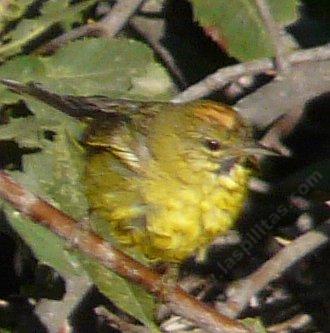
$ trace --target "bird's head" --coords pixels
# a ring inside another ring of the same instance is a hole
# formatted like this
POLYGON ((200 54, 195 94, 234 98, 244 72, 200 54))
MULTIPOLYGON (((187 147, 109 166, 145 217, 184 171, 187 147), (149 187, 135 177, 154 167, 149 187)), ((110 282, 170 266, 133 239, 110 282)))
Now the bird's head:
POLYGON ((177 106, 175 110, 163 115, 164 119, 160 124, 159 128, 162 133, 158 133, 160 139, 158 148, 161 156, 173 162, 174 168, 173 172, 179 172, 180 165, 175 164, 175 160, 180 160, 185 162, 194 173, 205 172, 211 172, 215 174, 229 174, 232 169, 235 165, 244 165, 249 161, 253 160, 254 156, 260 154, 268 154, 268 151, 257 144, 253 138, 251 128, 245 124, 239 114, 229 106, 209 101, 196 101, 188 104, 177 106))

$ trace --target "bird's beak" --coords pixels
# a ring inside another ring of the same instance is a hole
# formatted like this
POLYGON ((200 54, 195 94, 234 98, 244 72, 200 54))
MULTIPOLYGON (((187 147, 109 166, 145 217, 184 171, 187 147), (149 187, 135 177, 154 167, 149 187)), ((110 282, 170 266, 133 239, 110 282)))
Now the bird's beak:
POLYGON ((241 150, 243 153, 249 156, 254 156, 258 157, 265 156, 280 156, 280 154, 269 148, 262 145, 258 143, 256 143, 250 146, 244 147, 241 150))
POLYGON ((234 147, 230 150, 231 156, 236 157, 254 157, 259 158, 265 156, 280 156, 280 154, 269 148, 262 145, 258 143, 253 143, 249 144, 246 144, 242 146, 238 146, 234 147))
POLYGON ((250 146, 246 147, 245 146, 242 150, 246 157, 247 155, 247 161, 251 164, 254 169, 259 170, 260 168, 260 159, 265 156, 273 157, 276 156, 280 156, 280 154, 258 143, 256 143, 250 146))
POLYGON ((252 145, 241 147, 237 147, 231 150, 229 156, 226 158, 221 160, 221 167, 219 170, 220 173, 226 172, 225 173, 229 172, 232 167, 240 160, 247 160, 251 164, 254 169, 259 169, 260 157, 265 156, 281 156, 277 153, 268 148, 257 143, 250 144, 252 145))

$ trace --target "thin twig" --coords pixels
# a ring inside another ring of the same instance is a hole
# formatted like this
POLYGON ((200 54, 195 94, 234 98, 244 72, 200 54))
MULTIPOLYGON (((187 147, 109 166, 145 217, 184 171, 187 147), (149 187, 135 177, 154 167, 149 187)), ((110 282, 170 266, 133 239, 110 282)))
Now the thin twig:
POLYGON ((202 333, 198 330, 190 322, 179 316, 171 316, 170 318, 164 321, 161 325, 161 330, 162 332, 171 333, 180 333, 187 332, 202 333))
POLYGON ((281 37, 279 28, 274 20, 270 10, 269 6, 265 0, 255 0, 255 2, 261 17, 268 31, 272 41, 275 51, 275 62, 277 70, 282 73, 288 72, 290 65, 285 54, 286 53, 286 49, 281 37))
POLYGON ((128 22, 130 18, 138 9, 145 0, 119 0, 100 21, 89 23, 71 30, 54 39, 37 49, 34 53, 37 54, 48 54, 53 52, 60 47, 78 38, 86 36, 104 36, 110 38, 114 37, 128 22))
POLYGON ((329 240, 330 230, 330 219, 322 224, 320 227, 301 236, 278 252, 278 253, 266 262, 257 270, 247 277, 234 284, 236 285, 228 289, 230 295, 226 303, 227 309, 229 309, 228 315, 232 317, 236 317, 245 309, 252 297, 258 294, 262 290, 271 282, 283 275, 286 270, 290 268, 300 260, 319 248, 327 244, 329 240))
POLYGON ((105 308, 103 306, 99 306, 94 310, 96 314, 97 315, 104 318, 110 327, 115 328, 115 329, 121 331, 119 332, 134 333, 149 333, 150 331, 147 327, 139 325, 136 325, 128 322, 116 315, 110 312, 105 308))
MULTIPOLYGON (((176 103, 184 103, 204 97, 215 91, 222 89, 230 82, 244 75, 253 75, 258 74, 272 70, 275 70, 273 62, 271 59, 266 58, 222 68, 195 84, 176 96, 172 101, 176 103)), ((292 66, 299 63, 311 61, 315 62, 330 59, 330 44, 326 44, 325 46, 313 48, 305 50, 301 50, 293 53, 288 56, 288 60, 292 66)))
POLYGON ((183 88, 186 88, 188 85, 183 73, 180 69, 175 62, 175 60, 170 52, 160 42, 158 38, 155 38, 153 31, 155 30, 154 27, 155 25, 164 24, 159 22, 151 22, 147 23, 144 19, 144 27, 141 26, 140 18, 136 17, 130 20, 129 24, 133 30, 134 30, 146 41, 156 54, 161 59, 165 66, 183 88))
POLYGON ((301 118, 303 113, 303 109, 299 108, 293 108, 274 124, 271 128, 260 141, 263 146, 267 147, 279 152, 283 156, 291 156, 291 152, 289 148, 288 148, 282 144, 281 139, 289 135, 289 134, 295 127, 301 118))
MULTIPOLYGON (((114 15, 116 8, 114 7, 98 22, 92 22, 69 31, 54 39, 37 49, 34 53, 37 54, 50 54, 60 47, 68 43, 69 42, 84 36, 97 36, 114 37, 120 30, 120 26, 118 21, 111 24, 113 16, 115 21, 120 19, 114 15), (111 23, 109 27, 109 22, 111 23)), ((183 88, 187 87, 187 83, 182 72, 178 66, 176 65, 172 55, 154 36, 155 26, 159 27, 160 24, 165 24, 159 22, 159 20, 148 23, 144 20, 145 25, 147 25, 147 29, 141 27, 140 18, 135 18, 129 21, 130 27, 138 33, 150 46, 163 62, 167 68, 183 88)), ((132 16, 139 6, 135 7, 137 3, 131 3, 131 7, 122 5, 125 7, 126 11, 121 11, 122 16, 121 17, 122 23, 124 20, 124 14, 126 14, 126 24, 130 17, 132 16)), ((140 5, 142 5, 142 1, 140 1, 140 5)))
POLYGON ((103 35, 110 38, 115 36, 128 22, 130 18, 138 9, 142 4, 145 0, 118 0, 114 6, 111 9, 110 13, 103 18, 103 19, 98 23, 102 25, 102 29, 103 35))
POLYGON ((45 55, 50 54, 56 51, 57 49, 71 41, 72 41, 81 37, 92 36, 97 36, 101 33, 98 28, 98 24, 94 22, 81 26, 80 26, 65 33, 36 49, 33 53, 36 54, 45 55))
POLYGON ((311 324, 312 320, 311 316, 307 314, 299 314, 289 319, 284 322, 277 324, 271 326, 267 328, 267 332, 272 333, 277 333, 290 332, 298 330, 300 331, 302 329, 311 324))
POLYGON ((58 301, 58 300, 43 299, 39 301, 35 308, 35 312, 38 317, 46 328, 48 333, 58 333, 62 329, 68 325, 71 326, 68 323, 70 317, 72 313, 85 294, 91 287, 91 283, 88 278, 80 276, 65 276, 65 285, 66 291, 64 296, 62 300, 58 301))
POLYGON ((72 327, 68 322, 67 320, 66 320, 61 327, 56 333, 71 333, 73 332, 72 327))
POLYGON ((229 318, 217 312, 212 308, 198 301, 178 287, 169 287, 162 279, 160 275, 118 250, 108 243, 92 232, 81 228, 79 223, 50 204, 33 194, 16 182, 4 171, 0 171, 0 198, 4 199, 25 216, 46 227, 69 243, 72 248, 76 248, 90 257, 96 259, 99 263, 131 281, 140 285, 153 294, 168 305, 173 312, 190 320, 200 327, 210 332, 219 333, 247 333, 251 331, 237 321, 229 318))

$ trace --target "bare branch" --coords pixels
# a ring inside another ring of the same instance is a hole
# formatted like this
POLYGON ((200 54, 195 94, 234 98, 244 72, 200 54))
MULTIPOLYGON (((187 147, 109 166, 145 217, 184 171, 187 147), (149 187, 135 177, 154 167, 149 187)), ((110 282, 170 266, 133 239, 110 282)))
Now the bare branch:
MULTIPOLYGON (((266 58, 264 59, 238 64, 228 67, 222 68, 195 84, 176 96, 172 101, 176 103, 182 103, 205 97, 206 96, 215 91, 223 88, 230 82, 244 75, 253 75, 263 73, 269 71, 275 71, 274 65, 271 59, 266 58)), ((292 66, 304 62, 315 62, 330 59, 330 44, 327 44, 321 47, 318 47, 305 50, 301 50, 293 53, 288 56, 288 60, 292 66)))
POLYGON ((281 139, 289 134, 294 128, 297 124, 301 117, 303 113, 303 109, 299 108, 294 108, 287 113, 272 126, 271 128, 260 141, 263 146, 267 147, 279 152, 282 156, 291 156, 291 151, 287 147, 282 144, 281 139))
POLYGON ((53 52, 60 47, 71 41, 84 36, 103 36, 111 38, 115 36, 128 22, 130 18, 138 9, 145 0, 118 0, 117 2, 103 18, 98 22, 89 23, 71 30, 54 39, 37 49, 34 53, 39 54, 48 54, 53 52))
POLYGON ((158 28, 159 30, 159 25, 164 25, 164 22, 159 22, 159 20, 152 22, 147 22, 139 17, 135 17, 130 20, 129 24, 149 45, 152 48, 156 55, 158 55, 166 67, 169 71, 180 84, 182 87, 186 87, 188 85, 180 68, 176 65, 175 60, 172 55, 160 42, 158 36, 154 36, 154 31, 158 28), (144 21, 142 26, 142 19, 144 21))
POLYGON ((145 0, 118 0, 116 4, 112 8, 108 15, 105 16, 99 23, 102 27, 103 36, 109 37, 113 37, 127 24, 129 19, 138 9, 142 4, 145 0))
POLYGON ((33 53, 43 55, 50 54, 56 51, 57 49, 71 41, 72 41, 81 37, 88 36, 96 36, 100 34, 97 23, 92 22, 82 26, 80 26, 65 33, 36 49, 33 53))
POLYGON ((299 237, 294 241, 285 247, 265 263, 257 270, 247 277, 235 283, 235 286, 231 287, 228 292, 230 294, 226 305, 228 310, 230 311, 226 314, 232 317, 236 317, 245 309, 252 297, 258 294, 262 290, 271 282, 283 275, 286 270, 290 268, 300 260, 319 248, 327 244, 329 240, 330 228, 330 219, 322 224, 322 226, 299 237))
POLYGON ((86 277, 76 276, 69 276, 65 278, 66 292, 62 300, 59 301, 55 300, 43 299, 36 305, 35 312, 38 316, 43 324, 47 329, 47 333, 58 333, 62 329, 68 325, 69 318, 75 308, 85 294, 91 287, 91 283, 86 277))
POLYGON ((149 333, 150 331, 147 327, 139 325, 135 325, 126 321, 118 316, 110 312, 105 308, 103 306, 99 306, 94 310, 97 315, 103 317, 106 321, 110 327, 114 328, 122 332, 131 333, 149 333))
POLYGON ((273 45, 275 50, 275 61, 276 67, 278 71, 283 73, 288 72, 290 65, 287 59, 285 46, 283 42, 281 37, 279 28, 274 20, 270 11, 269 6, 265 0, 255 0, 256 5, 266 27, 272 40, 273 45))
POLYGON ((290 332, 294 331, 299 330, 299 331, 309 325, 312 321, 312 319, 310 315, 306 314, 299 314, 289 319, 284 322, 268 327, 267 330, 270 333, 277 333, 290 332))
POLYGON ((33 194, 17 183, 4 171, 0 171, 0 197, 4 199, 25 216, 46 227, 56 234, 64 239, 70 244, 72 248, 76 248, 90 257, 95 259, 104 266, 112 270, 121 276, 131 281, 140 285, 164 302, 173 312, 190 320, 200 327, 210 332, 217 333, 247 333, 251 331, 242 324, 219 313, 214 309, 198 301, 178 287, 169 287, 162 279, 160 275, 115 248, 95 234, 89 231, 82 229, 79 223, 50 204, 33 194))

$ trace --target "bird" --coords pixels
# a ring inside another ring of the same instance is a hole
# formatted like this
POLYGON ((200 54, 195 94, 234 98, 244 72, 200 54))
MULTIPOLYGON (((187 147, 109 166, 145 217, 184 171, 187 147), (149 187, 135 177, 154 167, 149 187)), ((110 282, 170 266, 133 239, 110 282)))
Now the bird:
POLYGON ((29 95, 74 117, 79 118, 87 124, 82 143, 86 150, 86 165, 83 181, 91 215, 102 218, 107 231, 122 248, 132 249, 153 261, 168 263, 180 263, 192 256, 203 257, 209 246, 218 236, 225 235, 234 226, 241 213, 248 195, 248 184, 253 171, 252 162, 254 154, 267 154, 267 151, 257 144, 253 137, 251 128, 234 109, 227 105, 208 100, 200 100, 179 104, 169 102, 139 101, 123 99, 113 99, 103 96, 87 96, 59 95, 50 91, 35 83, 21 83, 13 80, 1 79, 1 83, 15 93, 29 95))

